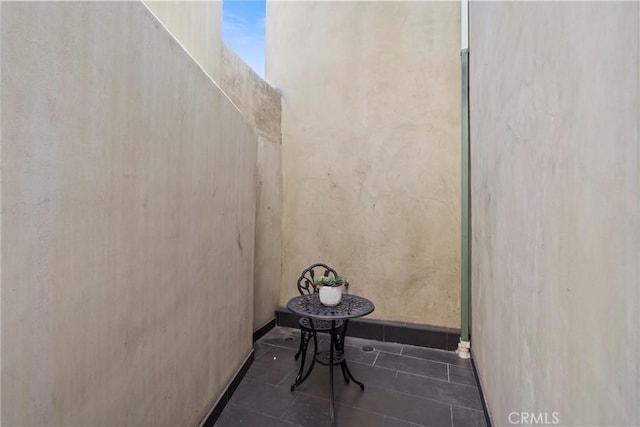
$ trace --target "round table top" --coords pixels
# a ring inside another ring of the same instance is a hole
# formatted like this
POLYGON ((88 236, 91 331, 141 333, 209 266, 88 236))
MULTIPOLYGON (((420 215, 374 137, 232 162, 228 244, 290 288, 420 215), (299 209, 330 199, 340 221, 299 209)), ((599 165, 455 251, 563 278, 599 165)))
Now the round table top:
POLYGON ((340 303, 335 306, 325 306, 320 302, 318 293, 313 294, 298 296, 291 299, 287 304, 287 308, 294 313, 312 318, 326 320, 336 320, 354 318, 367 315, 374 311, 375 307, 371 301, 365 298, 356 295, 348 294, 343 294, 340 303))

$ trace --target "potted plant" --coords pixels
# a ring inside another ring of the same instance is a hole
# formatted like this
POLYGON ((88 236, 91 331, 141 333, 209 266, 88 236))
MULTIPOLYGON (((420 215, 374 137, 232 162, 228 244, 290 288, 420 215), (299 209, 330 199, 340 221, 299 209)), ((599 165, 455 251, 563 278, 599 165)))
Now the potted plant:
POLYGON ((334 277, 322 276, 315 281, 315 285, 319 288, 319 297, 322 304, 328 306, 335 306, 340 303, 342 294, 342 287, 346 281, 343 277, 337 276, 334 277))

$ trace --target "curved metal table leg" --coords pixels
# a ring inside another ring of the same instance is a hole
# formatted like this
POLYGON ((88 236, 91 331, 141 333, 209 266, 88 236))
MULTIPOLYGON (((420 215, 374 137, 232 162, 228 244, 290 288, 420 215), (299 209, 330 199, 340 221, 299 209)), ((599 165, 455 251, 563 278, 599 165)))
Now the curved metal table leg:
POLYGON ((334 357, 334 347, 336 342, 335 337, 336 332, 335 329, 335 320, 332 320, 332 326, 330 334, 331 335, 330 350, 329 364, 330 380, 330 412, 331 426, 334 427, 335 425, 334 397, 334 383, 333 379, 334 357))
POLYGON ((355 379, 349 369, 347 363, 346 365, 346 361, 344 361, 340 364, 342 364, 344 370, 346 370, 346 372, 351 380, 357 384, 358 384, 362 391, 364 390, 364 384, 355 379))
POLYGON ((311 336, 307 336, 306 341, 303 346, 302 353, 302 358, 299 372, 296 378, 294 383, 290 387, 290 391, 294 391, 295 388, 303 383, 308 377, 312 371, 314 367, 316 360, 315 355, 317 352, 318 343, 317 345, 317 334, 315 330, 309 335, 313 335, 314 343, 314 357, 312 357, 311 364, 305 375, 303 375, 306 356, 308 346, 308 342, 311 336))
POLYGON ((343 376, 344 379, 346 384, 349 384, 350 380, 348 375, 345 369, 345 364, 341 362, 340 364, 343 376))
MULTIPOLYGON (((352 380, 357 384, 358 384, 362 391, 364 388, 364 384, 355 379, 353 375, 349 369, 347 362, 345 357, 341 363, 341 367, 343 371, 343 375, 345 376, 345 382, 349 383, 348 377, 352 380), (346 375, 345 373, 346 370, 346 375)), ((342 332, 341 346, 340 350, 344 355, 344 347, 346 338, 346 334, 348 325, 348 320, 349 319, 345 320, 342 332)))
POLYGON ((302 352, 304 344, 304 338, 306 334, 306 333, 301 327, 300 332, 300 345, 298 351, 294 356, 294 359, 297 360, 302 352))

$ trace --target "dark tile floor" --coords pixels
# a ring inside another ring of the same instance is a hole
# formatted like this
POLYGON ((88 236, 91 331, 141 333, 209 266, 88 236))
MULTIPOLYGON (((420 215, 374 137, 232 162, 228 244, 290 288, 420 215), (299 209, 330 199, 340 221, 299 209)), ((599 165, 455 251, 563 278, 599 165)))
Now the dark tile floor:
MULTIPOLYGON (((341 427, 462 426, 486 426, 479 393, 470 362, 459 358, 455 353, 432 349, 347 337, 345 354, 354 377, 365 384, 364 392, 355 384, 345 384, 339 368, 334 371, 336 402, 336 424, 341 427), (362 351, 366 345, 375 349, 370 352, 362 351)), ((294 381, 299 364, 293 359, 299 345, 299 331, 295 329, 276 327, 255 344, 255 361, 216 423, 218 427, 237 426, 276 427, 282 426, 323 427, 329 426, 329 384, 328 367, 316 363, 313 372, 306 381, 293 392, 288 388, 294 381)), ((329 336, 321 336, 319 342, 320 350, 328 348, 329 336)))

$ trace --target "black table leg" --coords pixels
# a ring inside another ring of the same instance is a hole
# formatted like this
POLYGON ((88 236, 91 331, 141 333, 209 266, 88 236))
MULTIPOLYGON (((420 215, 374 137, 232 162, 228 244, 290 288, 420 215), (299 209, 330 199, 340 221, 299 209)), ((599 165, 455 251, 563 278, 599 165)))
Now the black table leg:
POLYGON ((351 380, 357 384, 358 384, 362 391, 364 390, 364 384, 355 379, 349 369, 347 363, 346 365, 346 361, 342 361, 344 362, 341 362, 343 369, 345 369, 347 373, 349 378, 351 378, 351 380))
POLYGON ((330 411, 331 427, 335 426, 334 396, 334 383, 333 379, 334 357, 334 346, 336 345, 336 341, 335 337, 336 333, 335 328, 335 320, 332 320, 332 326, 330 334, 331 335, 330 348, 329 364, 330 378, 330 411))
POLYGON ((303 383, 308 377, 312 371, 314 367, 316 360, 315 355, 317 352, 318 343, 317 345, 317 334, 314 329, 312 334, 308 332, 301 333, 301 352, 302 356, 300 368, 297 376, 294 383, 290 387, 290 391, 294 391, 295 388, 303 383), (314 356, 309 367, 307 372, 303 375, 306 356, 308 346, 308 342, 310 338, 309 335, 313 335, 314 343, 314 356))
POLYGON ((346 384, 349 384, 350 381, 346 371, 345 368, 345 364, 341 363, 340 364, 343 376, 344 379, 346 384))
POLYGON ((346 337, 347 328, 348 324, 348 320, 349 319, 345 320, 342 332, 341 345, 339 350, 343 356, 342 360, 340 363, 343 373, 344 378, 345 376, 345 381, 348 385, 349 381, 349 378, 355 382, 364 391, 364 384, 355 379, 353 375, 350 371, 347 364, 346 357, 344 357, 344 353, 345 349, 344 349, 346 337))

